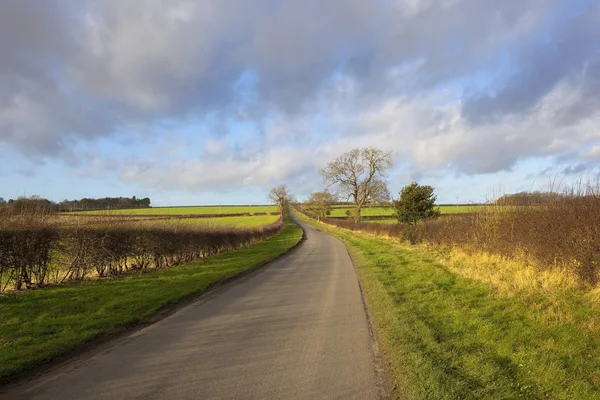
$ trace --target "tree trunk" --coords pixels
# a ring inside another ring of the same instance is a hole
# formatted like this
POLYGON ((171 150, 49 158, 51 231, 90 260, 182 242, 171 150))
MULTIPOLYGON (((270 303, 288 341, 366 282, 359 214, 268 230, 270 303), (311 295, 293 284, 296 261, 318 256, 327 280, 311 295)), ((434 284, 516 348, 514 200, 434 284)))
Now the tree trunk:
POLYGON ((357 224, 360 223, 361 219, 361 212, 362 206, 357 206, 355 210, 354 220, 356 225, 357 224))

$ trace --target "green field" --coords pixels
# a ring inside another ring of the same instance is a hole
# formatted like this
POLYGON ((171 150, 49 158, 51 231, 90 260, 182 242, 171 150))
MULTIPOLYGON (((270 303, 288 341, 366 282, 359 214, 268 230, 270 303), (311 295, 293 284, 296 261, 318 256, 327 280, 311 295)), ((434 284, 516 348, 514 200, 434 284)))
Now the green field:
POLYGON ((137 222, 138 224, 149 225, 155 225, 159 226, 167 224, 170 225, 193 226, 220 226, 232 226, 238 228, 250 228, 268 225, 276 222, 279 218, 279 216, 273 215, 268 215, 266 216, 261 215, 257 216, 220 217, 216 218, 177 218, 143 221, 137 222))
POLYGON ((453 205, 443 205, 438 207, 442 214, 450 214, 469 213, 476 212, 483 209, 486 205, 461 205, 457 206, 453 205))
POLYGON ((104 210, 68 213, 71 214, 114 215, 186 215, 229 214, 250 213, 248 214, 278 212, 277 206, 265 205, 258 205, 256 206, 202 206, 180 207, 170 207, 148 208, 134 209, 104 210))
POLYGON ((586 291, 572 288, 550 290, 542 288, 523 289, 508 295, 501 295, 492 284, 460 276, 437 261, 442 256, 425 247, 394 243, 367 235, 319 224, 319 228, 342 239, 351 253, 382 350, 390 366, 395 395, 405 399, 600 399, 600 329, 597 303, 586 291))
MULTIPOLYGON (((438 206, 442 214, 472 213, 486 206, 476 205, 472 206, 468 205, 450 206, 452 205, 445 205, 443 206, 438 206)), ((365 217, 378 216, 393 216, 394 212, 393 208, 381 207, 367 207, 362 209, 361 216, 365 217)), ((346 206, 335 206, 331 212, 330 217, 346 217, 346 211, 348 210, 352 211, 353 208, 346 206)))
MULTIPOLYGON (((366 216, 393 216, 393 208, 375 207, 368 207, 361 210, 361 216, 365 217, 366 216)), ((347 217, 346 211, 353 211, 353 208, 347 207, 335 207, 331 212, 330 217, 347 217)))
POLYGON ((200 293, 213 284, 269 261, 285 252, 301 240, 302 230, 288 218, 283 230, 274 237, 247 248, 219 254, 203 261, 181 266, 111 279, 89 281, 28 291, 22 293, 0 295, 0 382, 10 376, 48 361, 75 348, 88 341, 149 321, 158 310, 195 294, 200 293))

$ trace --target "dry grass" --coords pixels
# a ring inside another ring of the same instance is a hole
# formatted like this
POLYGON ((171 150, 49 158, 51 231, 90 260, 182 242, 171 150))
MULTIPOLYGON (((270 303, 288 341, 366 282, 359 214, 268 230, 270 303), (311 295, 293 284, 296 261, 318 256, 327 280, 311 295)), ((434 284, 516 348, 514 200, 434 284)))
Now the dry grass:
MULTIPOLYGON (((453 272, 467 278, 487 283, 494 287, 500 295, 511 296, 524 291, 551 292, 576 289, 585 286, 581 279, 571 271, 564 268, 558 268, 542 270, 524 255, 520 255, 510 258, 494 254, 480 252, 476 253, 469 253, 455 247, 445 252, 435 251, 439 254, 438 261, 453 272)), ((426 247, 432 247, 429 245, 422 245, 426 247)))

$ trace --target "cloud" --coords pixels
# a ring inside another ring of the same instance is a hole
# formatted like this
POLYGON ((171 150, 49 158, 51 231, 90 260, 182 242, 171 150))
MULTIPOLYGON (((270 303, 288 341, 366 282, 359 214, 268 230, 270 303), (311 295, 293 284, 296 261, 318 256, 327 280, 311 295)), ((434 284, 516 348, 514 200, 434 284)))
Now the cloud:
POLYGON ((582 91, 580 101, 576 106, 564 110, 560 117, 563 123, 575 122, 591 110, 585 105, 590 103, 597 105, 600 98, 599 89, 600 73, 600 51, 596 43, 589 38, 600 36, 600 4, 596 3, 589 6, 579 14, 571 18, 565 18, 561 16, 553 16, 554 22, 547 23, 541 35, 527 38, 508 58, 514 66, 514 72, 500 88, 495 88, 494 93, 468 97, 464 107, 464 113, 471 121, 484 121, 494 117, 509 114, 524 114, 533 107, 548 93, 565 80, 572 80, 586 89, 582 91))
POLYGON ((154 187, 189 190, 240 185, 266 185, 278 180, 295 179, 305 185, 317 180, 316 171, 328 159, 351 147, 377 145, 393 150, 396 160, 415 177, 447 171, 466 175, 509 171, 525 158, 576 155, 598 143, 600 92, 600 4, 583 0, 511 0, 489 3, 478 0, 294 1, 249 0, 245 2, 173 0, 63 1, 48 4, 28 1, 4 1, 0 5, 0 149, 11 149, 30 159, 41 158, 88 164, 96 173, 103 165, 78 156, 80 148, 94 148, 102 138, 118 149, 123 132, 138 131, 137 139, 153 151, 105 164, 108 171, 118 170, 121 178, 154 187), (194 137, 204 150, 197 158, 188 156, 183 145, 165 149, 154 143, 154 127, 164 121, 184 126, 191 119, 205 122, 216 134, 194 137), (164 154, 164 160, 155 160, 151 154, 164 154))

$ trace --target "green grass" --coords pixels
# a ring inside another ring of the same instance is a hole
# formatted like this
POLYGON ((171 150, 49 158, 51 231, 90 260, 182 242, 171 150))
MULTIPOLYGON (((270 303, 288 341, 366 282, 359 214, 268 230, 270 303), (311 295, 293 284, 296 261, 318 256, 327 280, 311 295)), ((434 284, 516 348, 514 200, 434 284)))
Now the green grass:
POLYGON ((426 251, 423 247, 397 243, 319 224, 321 229, 332 233, 344 241, 353 257, 370 312, 396 387, 395 393, 399 398, 419 399, 600 399, 600 328, 592 322, 598 318, 598 310, 586 296, 585 292, 573 289, 562 292, 522 291, 511 297, 502 297, 488 284, 461 277, 449 271, 436 261, 436 254, 426 251))
MULTIPOLYGON (((468 206, 464 205, 456 206, 447 206, 438 206, 442 214, 448 214, 467 213, 474 212, 485 206, 468 206)), ((393 216, 394 212, 393 208, 381 207, 367 207, 362 209, 361 216, 393 216)), ((347 217, 345 213, 348 210, 352 210, 353 208, 346 206, 335 206, 331 212, 330 217, 347 217)))
POLYGON ((108 280, 99 280, 35 290, 0 296, 0 380, 43 363, 72 350, 83 343, 147 321, 162 307, 175 303, 189 296, 204 291, 208 286, 273 259, 299 242, 302 236, 302 230, 287 218, 283 231, 272 238, 247 248, 220 254, 197 263, 108 280))
POLYGON ((249 213, 251 214, 264 212, 269 213, 278 211, 277 206, 263 205, 256 206, 204 206, 182 207, 168 207, 152 208, 132 209, 112 210, 108 211, 104 210, 69 213, 70 214, 92 214, 129 215, 191 215, 196 214, 200 215, 205 214, 226 214, 249 213))
POLYGON ((270 215, 266 216, 259 216, 224 217, 212 218, 176 218, 164 220, 158 220, 142 221, 138 224, 149 225, 154 224, 158 225, 165 224, 173 224, 187 226, 193 225, 204 226, 232 226, 240 228, 252 228, 271 224, 275 222, 279 219, 279 216, 270 215))
POLYGON ((487 206, 481 205, 461 205, 457 206, 453 205, 445 205, 443 206, 438 206, 438 207, 442 214, 453 214, 470 213, 475 212, 481 210, 487 206))
MULTIPOLYGON (((393 216, 393 208, 375 207, 366 207, 361 210, 361 216, 393 216)), ((347 217, 345 213, 348 210, 353 210, 353 208, 347 207, 337 207, 332 209, 330 217, 347 217)))

